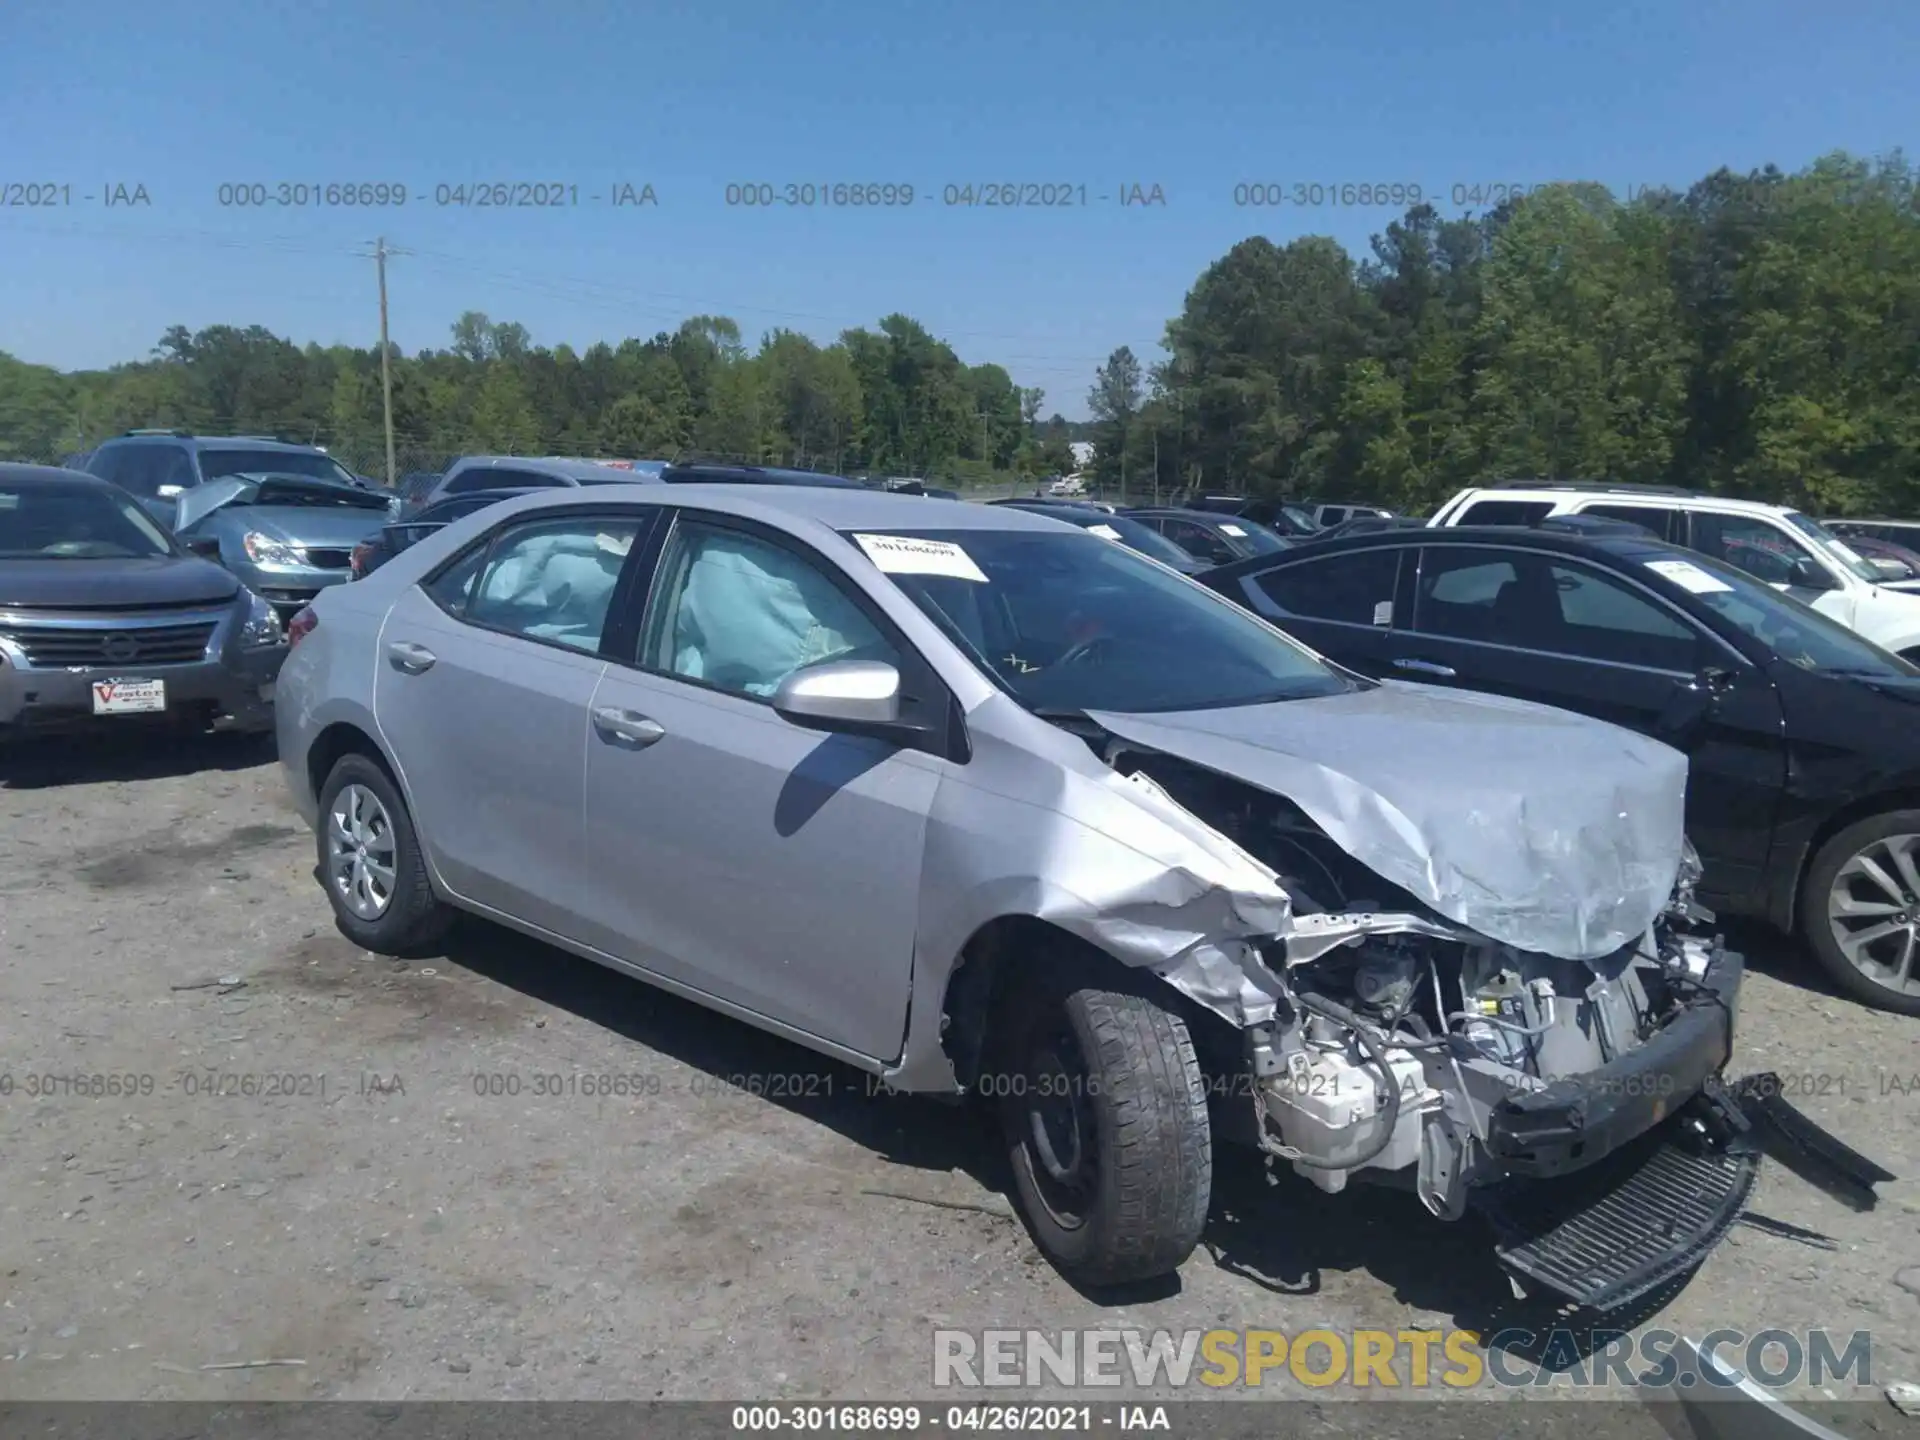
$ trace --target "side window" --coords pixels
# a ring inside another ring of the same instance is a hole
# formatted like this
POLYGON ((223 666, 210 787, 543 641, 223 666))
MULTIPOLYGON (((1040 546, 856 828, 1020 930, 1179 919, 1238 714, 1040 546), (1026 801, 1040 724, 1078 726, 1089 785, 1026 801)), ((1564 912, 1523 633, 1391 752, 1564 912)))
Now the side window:
POLYGON ((1527 605, 1519 569, 1523 556, 1473 547, 1428 547, 1424 552, 1412 628, 1433 635, 1498 644, 1526 644, 1512 635, 1514 617, 1527 605))
POLYGON ((495 539, 481 576, 466 600, 464 618, 472 623, 589 652, 598 650, 616 584, 641 522, 634 519, 571 515, 558 519, 535 520, 507 530, 495 539))
POLYGON ((1784 531, 1763 519, 1698 511, 1693 516, 1694 548, 1747 572, 1766 584, 1785 585, 1797 583, 1812 563, 1803 547, 1784 531))
POLYGON ((1500 500, 1481 500, 1469 504, 1453 523, 1467 525, 1533 526, 1550 514, 1554 507, 1552 502, 1500 500))
POLYGON ((756 699, 768 698, 789 675, 808 666, 838 660, 874 660, 901 665, 899 652, 820 563, 784 546, 736 531, 684 520, 677 524, 661 563, 640 654, 644 668, 756 699))
POLYGON ((1623 521, 1641 526, 1662 540, 1678 543, 1677 527, 1674 522, 1681 512, 1671 508, 1646 506, 1605 504, 1585 505, 1579 513, 1623 521))
MULTIPOLYGON (((436 578, 426 583, 423 588, 436 603, 453 615, 464 618, 467 606, 471 598, 475 582, 488 556, 490 545, 481 543, 464 555, 436 578)), ((412 536, 415 543, 431 530, 424 530, 412 536)))
POLYGON ((1226 564, 1239 557, 1225 538, 1200 524, 1183 520, 1173 519, 1167 522, 1166 533, 1171 540, 1196 559, 1215 564, 1226 564))
POLYGON ((1700 637, 1691 626, 1650 599, 1599 572, 1568 564, 1551 564, 1547 567, 1558 596, 1564 639, 1552 648, 1557 652, 1591 659, 1691 673, 1696 667, 1700 637))
POLYGON ((1254 577, 1254 583, 1286 615, 1366 626, 1391 625, 1401 550, 1377 549, 1285 566, 1254 577))

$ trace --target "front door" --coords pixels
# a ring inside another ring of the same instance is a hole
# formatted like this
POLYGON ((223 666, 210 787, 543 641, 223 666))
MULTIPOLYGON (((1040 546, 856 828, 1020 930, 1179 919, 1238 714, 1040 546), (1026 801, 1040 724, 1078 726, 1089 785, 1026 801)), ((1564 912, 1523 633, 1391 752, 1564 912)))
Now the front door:
POLYGON ((593 898, 589 944, 863 1056, 891 1061, 903 1047, 927 815, 948 762, 880 740, 803 728, 777 714, 768 702, 781 680, 798 668, 835 659, 882 659, 912 676, 918 662, 827 559, 787 538, 681 515, 662 555, 633 665, 611 664, 593 696, 586 745, 586 870, 593 898))

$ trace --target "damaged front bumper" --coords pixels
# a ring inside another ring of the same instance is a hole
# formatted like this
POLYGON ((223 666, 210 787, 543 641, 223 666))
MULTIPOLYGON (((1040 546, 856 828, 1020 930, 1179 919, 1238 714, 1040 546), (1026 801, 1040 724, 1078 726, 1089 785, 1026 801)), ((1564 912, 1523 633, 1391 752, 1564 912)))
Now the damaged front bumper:
POLYGON ((1718 948, 1707 966, 1698 992, 1679 1016, 1640 1045, 1595 1070, 1553 1081, 1543 1089, 1512 1094, 1493 1107, 1486 1122, 1485 1146, 1490 1156, 1509 1174, 1545 1178, 1585 1169, 1654 1127, 1708 1086, 1731 1058, 1735 1009, 1744 969, 1742 956, 1718 948))

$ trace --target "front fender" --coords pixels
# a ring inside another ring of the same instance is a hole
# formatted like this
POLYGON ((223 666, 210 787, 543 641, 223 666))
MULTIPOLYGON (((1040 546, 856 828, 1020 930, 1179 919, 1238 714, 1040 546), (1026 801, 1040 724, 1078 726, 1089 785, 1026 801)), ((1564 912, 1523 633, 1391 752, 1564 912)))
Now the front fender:
POLYGON ((910 1007, 901 1059, 886 1078, 901 1089, 953 1090, 958 1082, 940 1040, 949 984, 971 940, 992 922, 1012 917, 1036 919, 1085 941, 1124 965, 1152 970, 1180 992, 1239 1026, 1269 1017, 1282 987, 1250 942, 1288 930, 1292 903, 1272 871, 1178 805, 1142 776, 1124 777, 1101 766, 1065 767, 987 739, 977 749, 973 764, 943 780, 928 818, 910 1007))

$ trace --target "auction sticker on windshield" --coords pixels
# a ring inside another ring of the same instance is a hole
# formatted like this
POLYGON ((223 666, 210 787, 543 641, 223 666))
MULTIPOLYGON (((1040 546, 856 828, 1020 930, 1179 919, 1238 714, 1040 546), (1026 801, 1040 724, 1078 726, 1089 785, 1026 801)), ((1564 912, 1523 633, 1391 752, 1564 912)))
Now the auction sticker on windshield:
POLYGON ((1690 592, 1698 594, 1706 594, 1731 591, 1732 587, 1686 560, 1653 560, 1645 562, 1647 568, 1666 577, 1690 592))
POLYGON ((1245 538, 1247 532, 1239 526, 1227 523, 1221 523, 1218 528, 1225 534, 1238 538, 1245 538))
POLYGON ((986 584, 988 578, 960 545, 951 542, 896 535, 855 533, 852 537, 881 571, 891 574, 920 574, 952 577, 986 584))
POLYGON ((1114 527, 1103 524, 1095 524, 1086 527, 1089 532, 1107 539, 1117 541, 1122 539, 1121 534, 1114 527))
POLYGON ((152 713, 165 710, 165 681, 158 679, 117 679, 97 682, 92 687, 94 714, 152 713))

